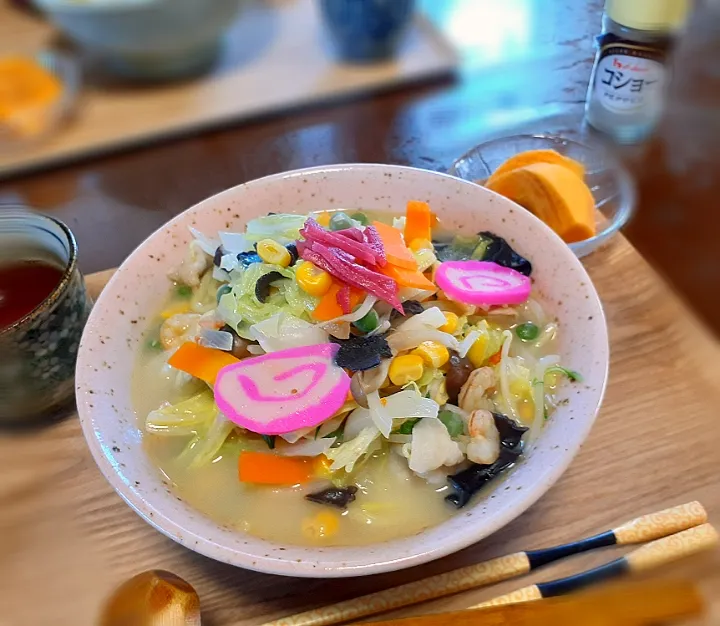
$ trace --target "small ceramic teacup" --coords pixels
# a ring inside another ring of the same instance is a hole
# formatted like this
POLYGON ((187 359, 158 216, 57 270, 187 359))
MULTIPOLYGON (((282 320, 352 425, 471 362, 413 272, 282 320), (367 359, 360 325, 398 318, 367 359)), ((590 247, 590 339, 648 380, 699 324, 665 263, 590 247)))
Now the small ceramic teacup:
POLYGON ((340 59, 345 62, 358 64, 379 62, 391 59, 396 53, 403 35, 411 21, 415 5, 415 0, 320 0, 320 11, 340 59))
POLYGON ((71 231, 60 221, 24 208, 0 206, 0 315, 0 423, 20 423, 35 418, 50 417, 69 405, 74 393, 74 371, 81 334, 90 312, 91 302, 86 292, 83 278, 77 267, 77 245, 71 231))

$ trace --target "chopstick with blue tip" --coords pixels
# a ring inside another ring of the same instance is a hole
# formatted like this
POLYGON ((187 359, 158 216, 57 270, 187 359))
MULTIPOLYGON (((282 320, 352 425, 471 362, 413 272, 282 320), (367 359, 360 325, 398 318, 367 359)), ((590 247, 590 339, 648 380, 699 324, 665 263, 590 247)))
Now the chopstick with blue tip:
POLYGON ((474 609, 524 602, 566 595, 595 584, 616 578, 625 574, 649 571, 683 558, 716 547, 720 538, 712 525, 706 523, 651 542, 622 557, 603 565, 572 576, 526 587, 469 608, 474 609))
POLYGON ((517 577, 545 565, 573 555, 604 547, 643 543, 686 530, 707 522, 707 514, 700 502, 691 502, 679 506, 642 516, 606 532, 568 544, 540 550, 519 552, 421 580, 269 622, 261 626, 326 626, 345 622, 465 591, 517 577))

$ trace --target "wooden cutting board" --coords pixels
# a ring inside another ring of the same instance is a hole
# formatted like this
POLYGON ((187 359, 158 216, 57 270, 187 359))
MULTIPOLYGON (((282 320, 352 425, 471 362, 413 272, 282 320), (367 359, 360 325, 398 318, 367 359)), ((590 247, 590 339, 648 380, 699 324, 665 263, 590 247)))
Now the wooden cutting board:
MULTIPOLYGON (((97 469, 85 445, 76 416, 52 426, 20 433, 0 433, 0 626, 77 626, 92 625, 104 597, 119 583, 144 569, 159 568, 176 572, 196 587, 201 599, 204 623, 213 626, 249 625, 389 587, 518 550, 545 547, 607 529, 636 516, 695 499, 704 503, 714 524, 720 524, 720 349, 715 339, 702 329, 657 275, 624 239, 619 236, 610 247, 584 260, 603 300, 610 328, 611 348, 610 383, 599 418, 586 444, 558 483, 525 514, 486 540, 450 557, 410 570, 363 578, 328 580, 291 579, 259 574, 218 563, 179 546, 146 524, 116 495, 97 469)), ((613 549, 572 559, 526 577, 395 612, 388 617, 461 609, 534 582, 556 578, 613 559, 622 549, 613 549)), ((697 581, 714 604, 711 616, 694 626, 720 624, 720 552, 692 557, 660 574, 697 581)), ((112 270, 87 277, 89 290, 96 296, 110 277, 112 270)))

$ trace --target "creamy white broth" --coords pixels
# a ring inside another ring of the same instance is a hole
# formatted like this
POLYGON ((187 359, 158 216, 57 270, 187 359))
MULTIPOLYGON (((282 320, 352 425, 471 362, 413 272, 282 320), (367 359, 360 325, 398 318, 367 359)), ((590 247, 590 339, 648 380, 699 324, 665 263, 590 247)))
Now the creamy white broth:
MULTIPOLYGON (((397 446, 386 447, 372 454, 342 483, 358 487, 356 499, 344 510, 307 501, 303 496, 331 486, 329 479, 321 478, 306 485, 291 487, 274 487, 241 483, 238 478, 238 456, 242 450, 268 452, 268 445, 259 436, 236 429, 210 462, 191 469, 180 455, 190 438, 186 436, 157 435, 145 432, 143 440, 149 457, 170 482, 172 488, 180 498, 221 525, 277 542, 301 545, 364 545, 413 535, 447 520, 459 511, 444 499, 452 491, 443 477, 457 470, 439 467, 430 483, 410 471, 406 459, 399 454, 397 446)), ((166 362, 168 355, 153 342, 162 319, 158 318, 148 330, 148 341, 139 352, 133 378, 133 400, 139 424, 144 425, 147 415, 164 403, 176 403, 208 387, 200 381, 182 382, 185 375, 170 368, 166 362)), ((495 328, 512 329, 528 320, 547 330, 547 336, 540 334, 541 346, 514 340, 510 352, 512 356, 529 356, 532 361, 556 351, 556 333, 548 309, 530 303, 518 307, 515 316, 492 315, 487 319, 495 328)), ((517 422, 529 426, 532 419, 532 409, 518 404, 517 422)), ((474 502, 480 501, 501 482, 497 479, 475 496, 474 502)), ((173 288, 163 309, 173 308, 181 299, 173 288)), ((551 380, 545 391, 552 395, 555 381, 551 380)), ((530 444, 530 432, 524 442, 530 444)))

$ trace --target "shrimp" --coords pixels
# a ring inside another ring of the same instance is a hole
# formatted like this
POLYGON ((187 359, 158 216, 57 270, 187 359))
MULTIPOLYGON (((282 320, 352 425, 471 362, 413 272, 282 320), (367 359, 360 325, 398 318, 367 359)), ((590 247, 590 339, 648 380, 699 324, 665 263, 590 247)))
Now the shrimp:
POLYGON ((495 386, 496 382, 495 374, 493 368, 489 367, 482 367, 472 371, 466 382, 462 386, 460 391, 458 404, 460 408, 469 413, 473 411, 487 406, 485 395, 487 390, 495 386))
POLYGON ((195 240, 189 246, 186 254, 179 268, 171 274, 170 278, 191 287, 198 287, 202 276, 209 266, 210 260, 195 240))
POLYGON ((491 412, 486 410, 475 410, 470 416, 468 424, 468 429, 471 440, 466 449, 466 454, 469 460, 476 463, 485 464, 492 464, 498 459, 500 451, 500 436, 493 416, 491 412))
POLYGON ((195 338, 199 331, 200 314, 192 314, 182 313, 176 314, 166 320, 162 325, 160 331, 160 341, 164 349, 168 350, 176 348, 182 344, 195 338))

